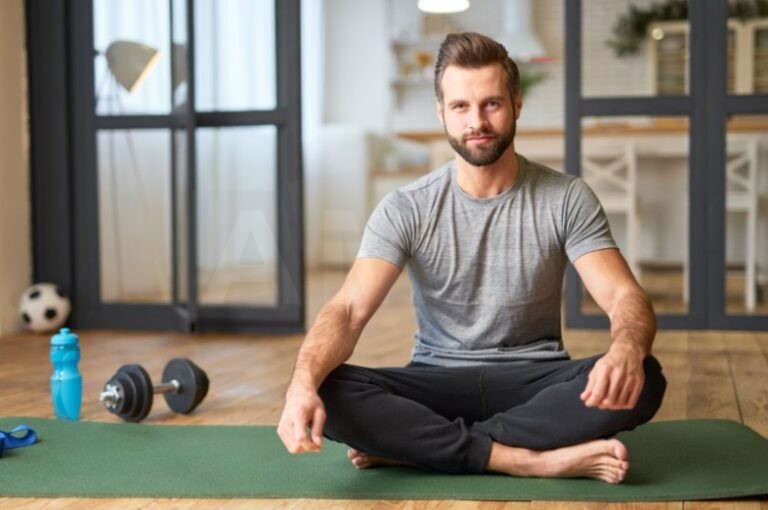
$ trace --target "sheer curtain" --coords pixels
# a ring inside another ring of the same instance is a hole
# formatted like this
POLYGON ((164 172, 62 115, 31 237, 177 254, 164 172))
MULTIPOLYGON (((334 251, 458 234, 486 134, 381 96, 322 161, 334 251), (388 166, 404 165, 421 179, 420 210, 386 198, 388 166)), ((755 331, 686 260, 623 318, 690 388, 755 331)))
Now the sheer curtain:
MULTIPOLYGON (((167 130, 101 130, 97 137, 101 289, 102 299, 106 301, 168 301, 170 297, 170 141, 167 130)), ((114 0, 94 0, 94 49, 98 52, 94 59, 96 106, 98 115, 167 114, 170 109, 170 44, 168 3, 149 0, 118 1, 114 0), (104 54, 111 43, 122 40, 145 44, 158 51, 156 62, 142 82, 129 93, 116 82, 110 73, 104 54)))
MULTIPOLYGON (((276 179, 277 175, 277 129, 272 126, 198 129, 197 146, 199 266, 201 301, 212 302, 251 301, 255 296, 235 298, 233 286, 248 282, 255 287, 270 287, 269 295, 259 300, 268 304, 276 301, 277 243, 276 179)), ((198 0, 195 4, 196 110, 201 111, 236 111, 273 109, 276 105, 275 38, 274 0, 236 0, 228 1, 198 0)))

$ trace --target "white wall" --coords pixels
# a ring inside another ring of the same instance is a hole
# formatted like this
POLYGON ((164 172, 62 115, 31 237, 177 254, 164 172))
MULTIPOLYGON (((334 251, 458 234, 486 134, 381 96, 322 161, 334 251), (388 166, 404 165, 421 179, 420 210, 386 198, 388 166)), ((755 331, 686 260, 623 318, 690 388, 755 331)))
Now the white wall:
POLYGON ((0 4, 0 63, 4 70, 0 85, 0 162, 0 178, 2 182, 0 189, 0 334, 14 331, 19 327, 17 306, 20 295, 31 282, 30 216, 26 79, 26 61, 24 41, 24 17, 23 0, 3 0, 0 4))
POLYGON ((387 28, 387 0, 325 0, 325 44, 324 123, 349 124, 380 134, 388 129, 387 118, 389 104, 389 77, 387 73, 389 58, 389 44, 387 28))
POLYGON ((306 266, 311 267, 348 265, 354 260, 363 226, 367 220, 367 175, 371 168, 371 157, 376 152, 374 138, 389 131, 389 79, 386 71, 389 57, 389 41, 387 33, 387 0, 325 0, 321 2, 304 0, 302 19, 302 77, 304 153, 306 266))
POLYGON ((597 2, 593 0, 584 3, 582 9, 582 93, 586 96, 626 96, 651 95, 651 86, 649 72, 647 45, 643 45, 636 55, 617 58, 613 50, 606 44, 606 40, 611 39, 613 27, 619 17, 627 13, 630 6, 643 9, 650 6, 655 0, 602 0, 597 2))
POLYGON ((325 65, 324 28, 324 0, 302 0, 301 25, 302 120, 304 205, 305 266, 312 268, 318 267, 321 263, 322 243, 323 239, 322 230, 322 159, 320 133, 323 114, 325 65))

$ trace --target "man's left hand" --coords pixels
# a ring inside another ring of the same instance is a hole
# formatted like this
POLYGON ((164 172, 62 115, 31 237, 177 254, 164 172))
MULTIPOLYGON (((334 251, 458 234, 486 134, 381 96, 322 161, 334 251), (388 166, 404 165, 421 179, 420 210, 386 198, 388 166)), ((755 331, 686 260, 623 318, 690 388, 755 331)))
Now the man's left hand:
POLYGON ((587 407, 593 407, 609 410, 625 410, 634 408, 644 384, 644 378, 643 361, 645 356, 641 349, 631 345, 614 343, 606 354, 598 360, 589 375, 587 387, 581 395, 581 399, 587 407))

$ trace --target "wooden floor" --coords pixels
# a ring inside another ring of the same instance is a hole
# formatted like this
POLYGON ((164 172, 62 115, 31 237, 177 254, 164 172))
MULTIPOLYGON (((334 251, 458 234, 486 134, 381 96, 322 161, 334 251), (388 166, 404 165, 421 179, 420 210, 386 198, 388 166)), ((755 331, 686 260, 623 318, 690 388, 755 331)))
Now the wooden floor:
MULTIPOLYGON (((302 336, 204 335, 191 336, 173 333, 132 333, 108 331, 80 332, 82 359, 80 367, 84 380, 83 420, 113 422, 117 420, 98 403, 98 394, 103 384, 122 363, 140 362, 154 377, 158 377, 166 360, 180 355, 192 358, 206 370, 212 383, 207 399, 192 416, 172 415, 161 399, 145 423, 202 424, 276 424, 282 407, 284 393, 302 336)), ((665 401, 655 420, 694 418, 724 418, 737 420, 768 436, 768 333, 734 332, 661 332, 653 350, 662 363, 669 383, 665 401)), ((768 510, 768 499, 721 502, 680 502, 653 504, 522 502, 327 500, 292 499, 274 500, 116 499, 29 499, 0 497, 0 508, 218 508, 311 509, 483 509, 611 509, 615 508, 690 509, 741 509, 768 510)), ((48 337, 20 333, 0 338, 0 414, 52 417, 49 389, 48 337)), ((401 278, 365 331, 351 362, 374 366, 401 365, 407 362, 415 325, 407 279, 401 278)), ((309 275, 308 288, 308 318, 314 318, 320 306, 335 292, 344 277, 342 272, 326 272, 309 275)), ((565 331, 566 346, 575 358, 605 351, 610 339, 605 331, 565 331)))

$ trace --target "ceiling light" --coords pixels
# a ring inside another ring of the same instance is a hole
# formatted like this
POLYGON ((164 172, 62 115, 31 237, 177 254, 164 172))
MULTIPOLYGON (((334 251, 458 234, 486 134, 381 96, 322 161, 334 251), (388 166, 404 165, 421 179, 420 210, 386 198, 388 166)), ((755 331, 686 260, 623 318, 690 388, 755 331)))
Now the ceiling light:
POLYGON ((470 6, 469 0, 418 0, 418 6, 419 10, 429 13, 441 13, 439 14, 456 13, 467 10, 470 6))

